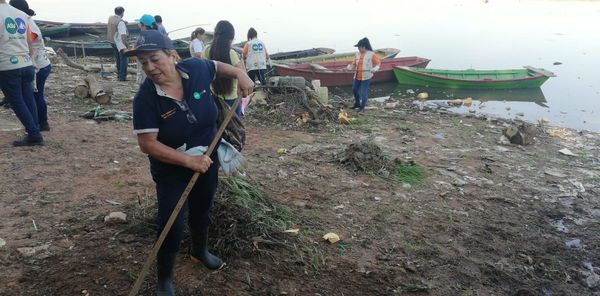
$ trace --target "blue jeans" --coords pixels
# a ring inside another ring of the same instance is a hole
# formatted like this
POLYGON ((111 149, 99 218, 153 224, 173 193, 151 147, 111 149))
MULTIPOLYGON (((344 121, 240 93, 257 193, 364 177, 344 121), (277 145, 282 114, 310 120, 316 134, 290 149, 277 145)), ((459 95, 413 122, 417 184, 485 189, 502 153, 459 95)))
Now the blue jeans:
POLYGON ((364 111, 367 104, 368 98, 369 88, 371 81, 371 79, 367 80, 354 80, 352 87, 352 90, 355 98, 354 107, 360 107, 360 111, 364 111))
POLYGON ((111 46, 113 49, 114 56, 116 61, 117 72, 117 74, 120 68, 120 60, 121 56, 120 53, 115 44, 111 43, 111 46))
POLYGON ((118 80, 123 81, 125 81, 127 77, 127 71, 128 61, 128 57, 127 57, 122 54, 120 54, 120 57, 118 61, 120 65, 118 67, 118 80))
MULTIPOLYGON (((237 113, 238 117, 241 117, 242 113, 241 112, 241 101, 240 104, 238 106, 236 110, 236 115, 237 113)), ((225 101, 231 108, 235 102, 235 100, 225 100, 225 101)))
POLYGON ((44 94, 45 83, 47 79, 51 72, 52 67, 53 66, 49 65, 39 70, 36 74, 36 85, 37 91, 34 92, 34 96, 37 108, 38 120, 40 124, 48 122, 47 109, 47 105, 44 94))
MULTIPOLYGON (((187 202, 178 215, 169 232, 159 252, 162 254, 177 253, 184 233, 186 210, 187 209, 188 226, 193 234, 207 229, 210 223, 209 212, 212 207, 214 196, 216 192, 218 181, 219 162, 216 150, 211 157, 213 162, 208 171, 200 175, 195 185, 191 191, 187 202)), ((153 178, 156 184, 157 197, 158 201, 158 211, 157 216, 158 236, 165 226, 188 183, 191 176, 191 172, 188 177, 182 177, 181 175, 171 174, 154 175, 153 178)))
POLYGON ((37 106, 34 99, 32 83, 34 79, 35 71, 33 66, 29 66, 23 68, 4 71, 0 71, 0 88, 4 94, 17 117, 24 126, 27 132, 31 136, 36 136, 40 135, 37 106))

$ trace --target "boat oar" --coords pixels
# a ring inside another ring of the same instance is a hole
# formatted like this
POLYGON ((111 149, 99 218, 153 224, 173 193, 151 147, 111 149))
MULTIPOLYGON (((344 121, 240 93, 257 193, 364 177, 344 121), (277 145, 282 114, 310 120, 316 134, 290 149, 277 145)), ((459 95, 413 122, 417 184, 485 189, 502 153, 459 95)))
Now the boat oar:
MULTIPOLYGON (((157 255, 159 250, 179 213, 186 201, 200 174, 199 172, 195 172, 184 191, 168 220, 159 237, 152 248, 151 252, 147 258, 139 275, 133 287, 128 295, 132 296, 136 296, 153 262, 157 255)), ((237 98, 227 114, 209 146, 205 155, 210 156, 219 142, 223 133, 229 122, 234 115, 242 99, 241 96, 237 98)))

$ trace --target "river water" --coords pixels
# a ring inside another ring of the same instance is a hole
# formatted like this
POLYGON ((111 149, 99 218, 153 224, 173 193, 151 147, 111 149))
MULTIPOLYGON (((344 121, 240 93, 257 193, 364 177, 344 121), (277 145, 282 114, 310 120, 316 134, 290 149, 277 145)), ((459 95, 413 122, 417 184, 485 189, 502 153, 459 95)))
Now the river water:
MULTIPOLYGON (((227 19, 237 28, 237 41, 242 41, 248 28, 254 26, 271 52, 320 47, 329 47, 341 52, 355 50, 352 46, 360 38, 368 36, 375 48, 394 47, 402 49, 401 56, 419 56, 431 59, 428 68, 463 69, 510 69, 529 65, 553 71, 558 76, 547 81, 540 89, 519 91, 494 91, 449 92, 445 90, 405 88, 392 84, 373 86, 378 93, 391 94, 395 97, 410 97, 406 90, 427 91, 433 99, 472 97, 476 102, 471 109, 503 117, 514 117, 521 112, 526 120, 535 121, 545 117, 555 124, 573 128, 600 131, 600 1, 514 0, 396 0, 390 1, 376 0, 324 1, 307 0, 265 1, 187 1, 181 0, 140 2, 132 0, 110 1, 82 0, 29 0, 30 5, 37 13, 36 19, 77 22, 106 21, 116 5, 125 6, 125 19, 132 20, 145 13, 162 15, 168 31, 199 24, 210 31, 218 20, 227 19), (479 100, 486 101, 484 108, 478 108, 479 100)), ((170 33, 173 38, 188 36, 192 28, 170 33)), ((456 112, 468 112, 467 107, 460 107, 456 112)))

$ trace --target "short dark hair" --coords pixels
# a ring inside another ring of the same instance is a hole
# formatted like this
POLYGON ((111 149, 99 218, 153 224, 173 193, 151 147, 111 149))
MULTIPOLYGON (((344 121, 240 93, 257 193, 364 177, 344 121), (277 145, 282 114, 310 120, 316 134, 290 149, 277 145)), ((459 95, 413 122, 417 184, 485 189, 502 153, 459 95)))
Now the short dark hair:
POLYGON ((253 28, 251 27, 248 31, 247 35, 247 39, 250 40, 257 37, 257 31, 253 28))
POLYGON ((155 22, 158 23, 162 23, 162 17, 159 15, 155 15, 154 18, 155 18, 155 22))
POLYGON ((120 6, 119 6, 114 9, 114 13, 117 15, 122 15, 124 12, 124 8, 120 6))

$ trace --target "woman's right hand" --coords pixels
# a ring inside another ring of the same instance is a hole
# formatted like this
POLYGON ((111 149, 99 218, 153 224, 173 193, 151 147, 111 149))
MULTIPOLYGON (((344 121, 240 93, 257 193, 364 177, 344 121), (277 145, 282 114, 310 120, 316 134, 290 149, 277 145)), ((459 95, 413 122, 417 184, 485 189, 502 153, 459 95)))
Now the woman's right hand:
POLYGON ((209 156, 205 155, 202 155, 198 156, 189 156, 186 167, 190 169, 195 172, 204 173, 209 169, 213 162, 209 156))

